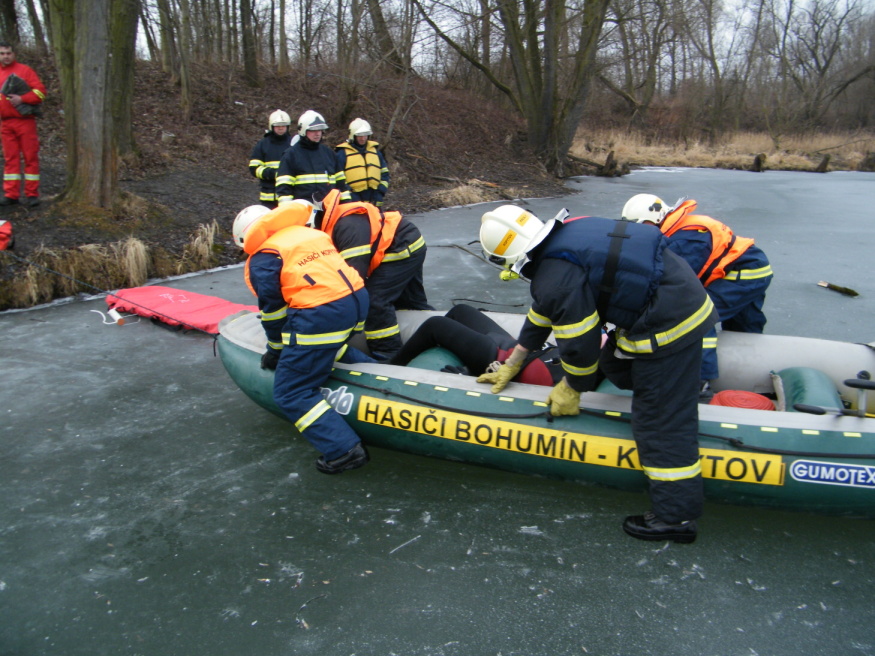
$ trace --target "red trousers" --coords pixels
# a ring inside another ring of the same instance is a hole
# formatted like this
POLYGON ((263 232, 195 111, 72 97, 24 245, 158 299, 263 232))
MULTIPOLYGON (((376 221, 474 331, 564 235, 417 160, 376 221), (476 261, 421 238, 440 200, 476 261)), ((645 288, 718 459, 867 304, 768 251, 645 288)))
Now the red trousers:
POLYGON ((3 191, 5 196, 9 198, 19 198, 21 193, 21 181, 22 177, 20 155, 24 155, 24 194, 29 197, 35 197, 39 195, 39 143, 37 135, 36 120, 32 118, 4 118, 0 127, 0 138, 5 162, 3 180, 3 191))

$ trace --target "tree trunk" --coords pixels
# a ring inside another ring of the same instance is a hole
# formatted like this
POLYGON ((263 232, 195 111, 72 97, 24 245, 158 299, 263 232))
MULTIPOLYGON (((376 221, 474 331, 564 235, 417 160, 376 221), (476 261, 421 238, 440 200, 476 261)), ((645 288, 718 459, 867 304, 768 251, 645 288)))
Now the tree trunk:
POLYGON ((26 0, 26 6, 29 18, 33 31, 36 49, 38 56, 43 57, 48 56, 48 47, 42 25, 33 0, 26 0))
POLYGON ((140 10, 140 0, 116 0, 110 19, 110 39, 117 35, 121 38, 131 38, 130 47, 111 47, 109 76, 110 84, 110 112, 113 118, 113 127, 119 155, 123 156, 134 153, 136 149, 132 120, 132 101, 134 90, 135 42, 140 10))
POLYGON ((379 45, 380 53, 384 60, 398 73, 403 75, 407 68, 399 50, 395 44, 387 25, 380 6, 380 0, 367 0, 368 9, 375 34, 379 45))
POLYGON ((51 0, 50 7, 54 46, 64 102, 67 140, 67 183, 61 195, 64 202, 109 209, 118 197, 118 161, 119 131, 125 129, 125 121, 120 119, 121 114, 131 115, 131 94, 122 91, 132 88, 132 67, 139 0, 51 0))
POLYGON ((0 0, 0 34, 10 43, 14 50, 17 50, 20 43, 20 34, 18 21, 18 17, 15 5, 15 0, 0 0))
POLYGON ((242 44, 244 68, 244 75, 248 84, 253 87, 261 87, 261 82, 258 69, 257 58, 256 41, 253 27, 252 6, 251 0, 240 0, 240 14, 242 30, 242 44))
POLYGON ((193 102, 191 88, 190 64, 191 58, 191 21, 188 0, 178 0, 179 4, 180 18, 181 23, 178 38, 179 76, 181 96, 181 108, 185 121, 190 121, 193 102))
POLYGON ((157 4, 159 16, 161 51, 161 62, 163 72, 171 74, 173 83, 177 81, 176 65, 177 61, 176 50, 174 19, 170 7, 168 0, 157 0, 157 4))
POLYGON ((277 41, 278 53, 278 64, 277 69, 280 74, 285 74, 291 72, 291 66, 288 53, 288 46, 286 34, 286 0, 280 0, 279 4, 278 43, 277 41))

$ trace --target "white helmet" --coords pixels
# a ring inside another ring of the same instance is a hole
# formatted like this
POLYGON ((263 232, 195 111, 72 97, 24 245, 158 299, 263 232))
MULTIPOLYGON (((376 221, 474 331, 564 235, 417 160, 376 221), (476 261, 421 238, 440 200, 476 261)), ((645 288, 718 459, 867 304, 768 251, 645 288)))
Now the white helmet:
POLYGON ((263 216, 272 210, 262 205, 254 205, 243 209, 237 215, 234 220, 232 230, 234 242, 241 248, 243 248, 245 235, 248 229, 258 220, 263 216))
POLYGON ((305 136, 308 130, 327 130, 329 126, 327 124, 321 114, 318 113, 313 110, 307 110, 299 117, 298 124, 298 132, 301 137, 305 136))
POLYGON ((492 262, 508 268, 524 256, 534 238, 543 227, 543 223, 532 213, 512 205, 503 205, 487 212, 482 215, 479 235, 481 244, 492 262))
POLYGON ((274 126, 289 126, 291 122, 289 114, 279 109, 277 109, 269 115, 269 129, 272 130, 274 126))
POLYGON ((370 124, 365 120, 360 118, 356 118, 349 124, 349 138, 351 142, 356 136, 363 135, 368 136, 373 134, 370 124))
POLYGON ((657 196, 650 194, 637 194, 629 199, 624 206, 622 212, 622 219, 626 221, 632 221, 640 223, 648 222, 659 226, 672 208, 657 196))

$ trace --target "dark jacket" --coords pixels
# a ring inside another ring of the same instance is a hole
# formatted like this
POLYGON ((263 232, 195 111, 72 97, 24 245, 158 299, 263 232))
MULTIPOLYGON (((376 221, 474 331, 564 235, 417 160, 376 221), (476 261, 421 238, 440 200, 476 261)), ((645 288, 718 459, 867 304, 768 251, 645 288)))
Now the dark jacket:
POLYGON ((302 136, 298 142, 286 150, 282 157, 278 168, 276 182, 276 193, 278 202, 300 199, 309 200, 320 200, 331 190, 336 188, 342 191, 342 200, 350 200, 349 193, 342 176, 337 173, 335 154, 329 147, 321 143, 315 143, 302 136))
POLYGON ((260 180, 260 201, 269 203, 276 201, 275 182, 280 161, 283 154, 291 145, 292 137, 288 132, 283 135, 278 135, 272 130, 268 130, 263 137, 253 148, 249 163, 249 169, 252 175, 260 180))
POLYGON ((530 350, 539 349, 553 330, 569 384, 579 392, 594 389, 601 342, 601 327, 606 323, 615 325, 617 347, 629 357, 658 359, 700 340, 717 321, 717 314, 712 302, 688 265, 668 250, 665 239, 657 227, 594 217, 569 220, 558 226, 530 255, 532 262, 523 270, 531 280, 532 304, 520 335, 519 344, 530 350))

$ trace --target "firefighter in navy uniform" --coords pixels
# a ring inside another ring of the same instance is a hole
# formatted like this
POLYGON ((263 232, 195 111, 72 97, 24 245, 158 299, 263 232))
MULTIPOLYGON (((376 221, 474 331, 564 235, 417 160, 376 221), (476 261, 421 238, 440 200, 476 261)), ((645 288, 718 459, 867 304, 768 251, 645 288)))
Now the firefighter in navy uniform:
MULTIPOLYGON (((623 220, 657 225, 667 239, 669 249, 685 260, 700 279, 716 307, 723 330, 752 333, 762 333, 766 322, 763 305, 773 274, 768 258, 752 239, 736 236, 728 226, 708 216, 693 214, 697 205, 696 201, 682 199, 672 208, 653 194, 637 194, 628 200, 623 209, 623 220)), ((700 389, 704 398, 710 397, 710 382, 719 377, 717 350, 717 332, 715 327, 704 339, 700 389)))
POLYGON ((308 110, 299 117, 298 126, 299 140, 287 150, 281 158, 277 173, 276 184, 277 200, 279 204, 297 199, 319 202, 331 189, 340 189, 343 201, 350 200, 349 191, 344 181, 343 172, 338 170, 334 151, 323 143, 324 131, 328 129, 328 125, 320 114, 312 110, 308 110))
POLYGON ((580 393, 594 389, 599 368, 615 386, 633 391, 631 425, 640 463, 647 477, 652 509, 644 514, 626 517, 622 528, 637 539, 694 542, 697 532, 696 520, 702 513, 703 491, 698 445, 698 382, 702 356, 701 339, 718 320, 715 307, 687 264, 668 249, 665 239, 655 227, 591 216, 563 221, 565 211, 545 225, 525 210, 508 205, 483 214, 480 233, 481 244, 494 262, 505 267, 502 278, 522 277, 531 281, 532 304, 514 349, 498 371, 479 376, 478 381, 493 384, 492 393, 499 393, 515 376, 529 351, 541 348, 552 329, 566 376, 553 388, 547 400, 552 416, 578 415, 580 393), (601 325, 613 325, 606 345, 601 349, 601 325))
POLYGON ((380 207, 383 203, 385 195, 388 189, 390 176, 387 162, 384 153, 379 148, 379 143, 368 138, 372 133, 370 124, 362 118, 356 118, 349 125, 349 140, 340 144, 335 148, 338 172, 344 175, 345 182, 351 192, 351 200, 368 202, 380 207))
POLYGON ((288 206, 272 211, 259 205, 246 208, 236 216, 233 226, 234 240, 249 256, 245 266, 245 282, 257 297, 263 327, 267 337, 267 348, 262 358, 262 369, 275 369, 274 400, 299 431, 322 454, 315 462, 321 473, 336 474, 365 465, 370 457, 358 436, 330 406, 320 392, 332 369, 334 361, 350 336, 362 329, 368 306, 368 294, 360 277, 339 255, 327 235, 304 225, 311 217, 311 205, 298 201, 301 212, 289 213, 288 206))
POLYGON ((259 199, 262 205, 271 209, 277 206, 275 183, 279 164, 282 156, 292 143, 292 138, 290 132, 290 116, 285 112, 278 109, 269 115, 269 127, 264 136, 254 147, 249 162, 249 169, 252 175, 260 181, 260 194, 259 199))
POLYGON ((395 310, 434 310, 428 303, 423 282, 423 266, 427 250, 425 241, 415 224, 403 218, 399 212, 382 212, 373 204, 361 202, 342 202, 340 191, 334 190, 324 199, 321 213, 317 214, 316 227, 327 233, 343 258, 366 282, 370 300, 370 308, 365 325, 365 334, 370 352, 377 360, 387 360, 401 348, 400 330, 395 310))

